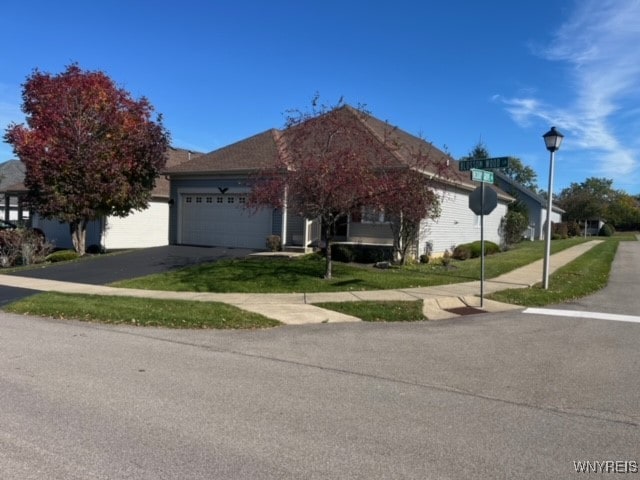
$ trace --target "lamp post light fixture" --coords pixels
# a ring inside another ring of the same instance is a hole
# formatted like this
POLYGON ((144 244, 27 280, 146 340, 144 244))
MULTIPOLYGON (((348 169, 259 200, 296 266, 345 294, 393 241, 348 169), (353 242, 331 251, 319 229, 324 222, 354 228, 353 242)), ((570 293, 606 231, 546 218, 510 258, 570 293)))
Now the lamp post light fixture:
POLYGON ((549 265, 550 255, 551 233, 552 194, 554 171, 554 154, 559 149, 564 137, 555 127, 551 127, 551 130, 544 134, 543 137, 547 149, 550 153, 550 165, 548 189, 546 226, 545 243, 545 253, 543 267, 543 288, 547 291, 549 284, 549 265))

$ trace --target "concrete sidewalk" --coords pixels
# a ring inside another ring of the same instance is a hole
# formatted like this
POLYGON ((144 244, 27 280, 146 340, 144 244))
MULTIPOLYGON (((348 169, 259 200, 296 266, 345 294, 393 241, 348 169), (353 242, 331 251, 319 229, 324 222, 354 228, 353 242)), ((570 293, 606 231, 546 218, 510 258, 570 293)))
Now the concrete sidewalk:
MULTIPOLYGON (((425 287, 393 290, 287 294, 202 293, 198 292, 177 292, 131 289, 23 277, 12 275, 0 275, 0 285, 36 290, 112 296, 126 296, 146 298, 211 302, 222 302, 290 324, 324 323, 361 321, 357 318, 317 307, 312 304, 324 302, 341 302, 371 300, 424 300, 423 310, 426 317, 431 320, 451 318, 459 315, 446 309, 466 308, 470 307, 479 308, 480 281, 476 281, 431 287, 425 287)), ((543 260, 540 260, 493 279, 485 281, 484 290, 485 294, 511 288, 527 288, 541 281, 543 260)), ((564 250, 551 256, 550 273, 580 256, 602 241, 594 240, 564 250)), ((484 299, 482 311, 493 312, 522 308, 517 306, 492 301, 484 299)))

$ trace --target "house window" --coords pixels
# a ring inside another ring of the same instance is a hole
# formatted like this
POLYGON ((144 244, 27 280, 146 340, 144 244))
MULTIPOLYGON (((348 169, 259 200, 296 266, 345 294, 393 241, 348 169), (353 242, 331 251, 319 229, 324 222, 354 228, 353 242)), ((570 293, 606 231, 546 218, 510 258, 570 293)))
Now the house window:
POLYGON ((228 197, 227 198, 227 203, 231 204, 234 203, 235 199, 234 197, 230 196, 228 197))
POLYGON ((192 197, 188 196, 187 198, 186 196, 186 203, 192 203, 192 197))
POLYGON ((223 197, 219 196, 217 197, 216 198, 216 203, 220 204, 223 203, 223 197))
POLYGON ((361 222, 364 223, 386 223, 384 212, 379 210, 374 209, 370 207, 363 207, 362 211, 361 222))
POLYGON ((196 197, 196 203, 202 203, 202 197, 196 197))
POLYGON ((206 197, 206 203, 210 203, 208 204, 212 203, 212 199, 213 201, 212 197, 206 197))
POLYGON ((246 202, 246 198, 244 197, 239 197, 239 199, 238 200, 240 204, 245 204, 246 202))

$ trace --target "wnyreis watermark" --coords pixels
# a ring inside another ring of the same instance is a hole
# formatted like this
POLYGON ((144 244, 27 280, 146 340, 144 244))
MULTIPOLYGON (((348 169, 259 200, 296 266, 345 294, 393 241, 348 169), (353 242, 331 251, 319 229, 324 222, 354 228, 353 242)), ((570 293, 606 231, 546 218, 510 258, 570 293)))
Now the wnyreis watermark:
POLYGON ((639 464, 637 461, 621 460, 612 460, 592 461, 586 460, 584 461, 573 461, 575 472, 580 473, 594 473, 598 474, 613 473, 627 473, 636 474, 640 472, 639 464))

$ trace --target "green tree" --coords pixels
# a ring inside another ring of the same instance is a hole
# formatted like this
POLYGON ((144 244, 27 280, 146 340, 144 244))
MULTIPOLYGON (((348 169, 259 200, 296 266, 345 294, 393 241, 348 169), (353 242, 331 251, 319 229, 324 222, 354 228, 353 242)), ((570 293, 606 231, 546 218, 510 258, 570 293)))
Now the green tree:
POLYGON ((580 183, 571 183, 569 187, 563 189, 557 197, 556 202, 558 206, 565 210, 564 219, 566 221, 574 220, 580 223, 587 220, 604 218, 609 204, 615 196, 617 192, 612 188, 613 180, 602 178, 591 177, 580 183))
MULTIPOLYGON (((499 170, 516 182, 533 191, 534 192, 538 192, 537 178, 537 174, 531 167, 524 165, 522 161, 516 157, 509 157, 509 165, 505 168, 499 170)), ((468 154, 459 160, 481 159, 490 158, 491 156, 485 144, 481 141, 479 141, 468 154)))
POLYGON ((613 225, 618 230, 633 230, 640 229, 640 200, 619 190, 613 197, 611 201, 607 206, 605 216, 607 222, 613 225))

